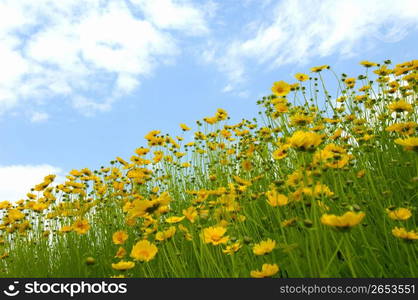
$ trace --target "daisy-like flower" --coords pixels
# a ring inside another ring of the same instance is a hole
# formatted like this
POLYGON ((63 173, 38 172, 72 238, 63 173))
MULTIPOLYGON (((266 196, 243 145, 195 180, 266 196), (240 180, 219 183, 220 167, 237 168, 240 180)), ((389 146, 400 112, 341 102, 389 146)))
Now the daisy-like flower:
POLYGON ((227 229, 223 227, 219 226, 212 226, 214 227, 209 227, 204 229, 203 232, 203 239, 205 243, 209 243, 213 245, 225 244, 228 241, 229 237, 223 235, 225 234, 227 229))
POLYGON ((279 268, 277 264, 263 264, 262 267, 261 271, 255 270, 251 271, 250 273, 251 277, 256 278, 261 278, 270 277, 278 273, 279 269, 279 268))
POLYGON ((325 225, 343 229, 349 228, 357 225, 362 221, 365 216, 365 212, 359 212, 357 213, 350 211, 343 214, 345 215, 339 216, 331 214, 326 214, 322 215, 321 220, 321 222, 325 225))
POLYGON ((153 244, 147 240, 141 240, 134 245, 131 251, 131 252, 130 256, 136 260, 142 261, 146 261, 147 262, 153 259, 157 253, 158 252, 158 248, 153 244))
POLYGON ((123 244, 128 238, 128 234, 124 231, 117 231, 112 235, 112 239, 114 244, 119 245, 123 244))
POLYGON ((273 251, 276 245, 276 241, 269 239, 266 240, 254 245, 253 248, 253 253, 256 255, 264 255, 269 253, 273 251))
POLYGON ((122 271, 126 270, 131 269, 135 266, 135 263, 131 261, 121 261, 117 263, 114 263, 111 265, 113 269, 122 271))
POLYGON ((411 210, 406 208, 397 208, 399 209, 392 210, 388 210, 387 212, 389 217, 394 220, 405 220, 409 219, 412 215, 411 210))

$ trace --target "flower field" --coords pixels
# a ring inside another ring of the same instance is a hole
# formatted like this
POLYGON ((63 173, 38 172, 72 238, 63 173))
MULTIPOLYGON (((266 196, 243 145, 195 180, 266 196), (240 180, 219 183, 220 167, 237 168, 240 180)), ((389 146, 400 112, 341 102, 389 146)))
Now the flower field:
POLYGON ((0 277, 255 277, 418 277, 418 228, 417 223, 418 189, 418 126, 417 122, 418 90, 418 60, 396 64, 361 61, 364 73, 354 75, 338 74, 328 65, 310 68, 309 72, 295 74, 293 83, 278 81, 272 84, 271 94, 257 101, 261 111, 252 118, 231 125, 227 111, 221 109, 194 124, 180 124, 183 136, 172 136, 157 130, 149 132, 130 158, 117 157, 108 165, 96 170, 84 169, 71 171, 63 183, 54 183, 55 175, 49 175, 18 202, 0 201, 0 277))

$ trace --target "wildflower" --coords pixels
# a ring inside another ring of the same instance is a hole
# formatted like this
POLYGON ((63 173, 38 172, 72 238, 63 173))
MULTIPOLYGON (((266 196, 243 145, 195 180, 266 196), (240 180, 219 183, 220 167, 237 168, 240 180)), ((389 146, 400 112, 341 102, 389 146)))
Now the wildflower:
POLYGON ((391 125, 387 127, 386 128, 385 130, 389 132, 396 132, 402 135, 407 135, 407 136, 411 135, 415 132, 415 128, 417 128, 418 126, 418 124, 415 122, 406 122, 402 123, 396 123, 391 125))
POLYGON ((400 145, 404 147, 405 150, 410 151, 417 151, 418 153, 418 137, 409 137, 411 138, 401 139, 399 138, 395 140, 395 143, 400 145))
POLYGON ((256 255, 264 255, 269 253, 274 250, 274 249, 276 245, 276 241, 269 239, 265 240, 267 241, 262 241, 259 243, 254 245, 253 249, 253 253, 256 255))
POLYGON ((292 146, 288 144, 284 144, 273 152, 272 155, 275 160, 279 160, 285 158, 287 156, 288 150, 288 149, 292 146))
POLYGON ((225 244, 228 241, 229 237, 223 235, 225 234, 227 229, 223 227, 219 226, 212 226, 214 227, 209 227, 204 229, 203 232, 203 238, 205 243, 210 243, 213 245, 225 244))
POLYGON ((418 240, 418 233, 413 230, 409 231, 402 227, 402 228, 395 227, 392 231, 392 233, 395 237, 410 241, 414 240, 418 240))
POLYGON ((267 199, 267 203, 271 206, 274 207, 287 205, 289 202, 289 201, 288 197, 284 195, 277 192, 276 189, 272 189, 272 190, 266 192, 267 199))
POLYGON ((85 261, 86 264, 88 265, 92 265, 96 263, 96 262, 95 258, 91 257, 87 257, 85 261))
POLYGON ((314 132, 297 131, 293 133, 293 134, 288 140, 288 142, 291 146, 300 150, 310 150, 321 144, 322 140, 322 136, 314 132))
POLYGON ((147 240, 141 240, 134 245, 131 251, 131 252, 130 256, 136 260, 142 261, 146 261, 147 262, 153 259, 157 253, 158 252, 158 248, 147 240))
POLYGON ((338 146, 334 144, 329 144, 322 150, 320 150, 315 153, 313 161, 316 164, 321 164, 326 167, 331 168, 342 168, 347 165, 351 158, 351 156, 346 153, 347 151, 342 147, 338 146))
POLYGON ((79 234, 85 234, 90 228, 90 226, 87 220, 85 219, 78 219, 72 226, 73 230, 79 234))
POLYGON ((128 234, 124 231, 118 231, 113 234, 112 239, 114 244, 119 245, 123 244, 128 238, 128 234))
POLYGON ((289 93, 291 89, 289 84, 283 81, 277 81, 279 82, 274 82, 273 86, 271 89, 274 95, 279 96, 277 97, 285 96, 289 93))
POLYGON ((173 237, 176 232, 176 227, 172 226, 165 230, 166 231, 157 232, 155 239, 159 241, 162 241, 167 240, 173 237))
POLYGON ((73 227, 71 226, 62 226, 59 230, 59 232, 64 233, 69 232, 73 230, 73 227))
POLYGON ((305 74, 301 73, 296 73, 295 76, 296 79, 302 82, 303 82, 309 79, 309 76, 305 74))
POLYGON ((242 168, 247 171, 250 171, 252 168, 252 164, 250 160, 244 160, 241 164, 242 168))
POLYGON ((372 66, 377 66, 377 64, 376 63, 365 60, 364 60, 360 62, 360 64, 367 68, 374 67, 372 66))
POLYGON ((388 210, 387 212, 389 217, 394 220, 405 220, 409 219, 412 215, 410 209, 404 208, 399 208, 395 210, 388 210))
POLYGON ((223 253, 228 255, 232 255, 233 254, 241 249, 242 245, 238 242, 234 243, 231 245, 229 245, 225 248, 227 249, 222 250, 223 253))
POLYGON ((8 201, 3 201, 1 202, 0 203, 0 210, 2 209, 6 209, 10 207, 11 207, 11 203, 8 201))
POLYGON ((365 213, 361 212, 357 213, 349 211, 344 214, 345 215, 339 216, 331 214, 326 214, 322 215, 321 220, 321 221, 324 225, 331 226, 344 229, 345 228, 349 228, 359 224, 363 219, 365 217, 365 213))
POLYGON ((8 216, 9 222, 13 223, 14 221, 23 219, 25 216, 20 210, 16 209, 9 209, 8 212, 8 216))
POLYGON ((226 120, 228 117, 228 113, 224 110, 220 108, 218 108, 216 113, 215 116, 218 122, 219 121, 226 120))
POLYGON ((287 219, 281 222, 281 226, 284 227, 286 227, 294 225, 297 221, 298 220, 295 216, 294 218, 287 219))
POLYGON ((123 247, 119 247, 119 248, 116 253, 115 256, 115 258, 121 258, 125 257, 127 253, 125 249, 123 247))
POLYGON ((347 86, 349 88, 353 88, 355 84, 355 78, 346 78, 344 81, 344 82, 347 86))
POLYGON ((364 169, 362 170, 361 170, 356 173, 356 177, 359 178, 363 178, 365 176, 366 172, 364 169))
POLYGON ((386 76, 392 73, 394 71, 390 69, 388 69, 386 65, 381 66, 379 69, 377 69, 372 72, 382 77, 386 76))
POLYGON ((263 264, 262 267, 262 271, 254 270, 250 272, 251 277, 256 278, 263 278, 272 276, 278 273, 279 269, 278 265, 276 264, 263 264))
POLYGON ((191 241, 193 237, 192 236, 189 231, 184 225, 180 224, 178 226, 179 230, 183 232, 184 236, 185 239, 189 241, 191 241))
POLYGON ((182 221, 185 217, 186 216, 176 217, 178 216, 173 216, 168 218, 164 221, 171 224, 173 223, 177 223, 182 221))
POLYGON ((122 271, 134 268, 135 264, 134 262, 130 261, 121 261, 117 263, 112 263, 112 265, 111 265, 113 269, 122 271))
POLYGON ((294 126, 305 126, 313 122, 313 118, 314 117, 300 113, 297 113, 290 118, 290 124, 294 126))
POLYGON ((183 131, 187 131, 191 130, 187 125, 182 123, 181 125, 180 123, 180 126, 183 131))
POLYGON ((195 220, 198 215, 197 211, 196 211, 195 207, 191 206, 186 209, 182 210, 183 215, 192 223, 194 223, 195 220))
POLYGON ((312 67, 311 69, 311 72, 318 73, 325 69, 329 68, 329 66, 327 65, 323 65, 321 66, 312 67))
POLYGON ((400 100, 390 103, 388 106, 389 110, 393 112, 412 112, 413 110, 413 106, 409 103, 404 100, 400 100))
POLYGON ((140 156, 142 156, 146 155, 149 151, 149 149, 147 148, 140 147, 142 148, 137 148, 135 151, 136 154, 140 156))

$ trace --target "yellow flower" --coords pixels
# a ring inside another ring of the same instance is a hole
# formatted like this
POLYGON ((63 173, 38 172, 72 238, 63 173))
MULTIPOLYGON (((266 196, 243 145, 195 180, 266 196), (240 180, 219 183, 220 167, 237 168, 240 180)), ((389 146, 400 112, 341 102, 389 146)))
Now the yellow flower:
POLYGON ((374 66, 378 66, 377 65, 376 63, 365 60, 364 60, 360 62, 360 64, 367 68, 374 66))
POLYGON ((189 131, 190 129, 187 125, 182 123, 183 124, 180 124, 181 129, 184 131, 189 131))
POLYGON ((174 217, 170 217, 165 220, 165 222, 172 224, 173 223, 177 223, 182 221, 185 217, 185 216, 178 217, 176 216, 172 216, 174 217))
POLYGON ((392 231, 392 233, 395 237, 403 239, 412 241, 413 240, 418 240, 418 233, 412 230, 411 231, 407 231, 405 228, 401 228, 395 227, 392 231))
POLYGON ((114 233, 112 237, 113 243, 117 245, 123 244, 128 238, 128 234, 124 231, 118 231, 114 233))
POLYGON ((319 66, 313 67, 311 68, 311 72, 317 73, 320 72, 325 69, 329 68, 329 66, 327 65, 321 65, 323 66, 319 66))
POLYGON ((401 139, 399 138, 395 140, 395 143, 400 145, 404 147, 405 150, 410 151, 417 151, 418 153, 418 137, 409 137, 411 138, 401 139))
POLYGON ((12 206, 10 202, 8 201, 4 201, 0 202, 0 210, 2 209, 6 209, 12 206))
POLYGON ((135 151, 136 154, 140 156, 144 156, 145 155, 149 152, 149 149, 147 148, 139 147, 141 148, 137 148, 135 151))
POLYGON ((395 210, 388 210, 388 215, 391 219, 398 220, 405 220, 409 219, 412 215, 410 209, 404 208, 399 208, 395 210))
POLYGON ((90 228, 90 226, 87 220, 83 219, 78 219, 72 226, 73 230, 79 234, 85 234, 90 228))
POLYGON ((252 169, 252 164, 250 160, 246 160, 242 161, 241 165, 244 170, 249 171, 252 169))
POLYGON ((415 132, 415 128, 417 128, 418 126, 418 124, 415 122, 406 122, 404 123, 396 123, 391 125, 387 127, 386 128, 385 130, 389 132, 397 132, 401 134, 402 135, 411 135, 415 132))
POLYGON ((303 82, 309 79, 309 76, 305 74, 301 73, 296 73, 295 76, 296 79, 303 82))
POLYGON ((258 244, 255 244, 253 247, 253 253, 256 255, 264 255, 269 253, 274 250, 274 249, 276 245, 276 241, 269 239, 265 240, 267 241, 262 241, 258 244))
POLYGON ((215 118, 219 121, 226 120, 228 117, 228 113, 223 109, 219 108, 215 114, 215 118))
POLYGON ((305 126, 313 122, 313 117, 309 115, 306 115, 302 113, 297 113, 290 117, 290 124, 293 126, 305 126))
POLYGON ((400 101, 396 101, 389 104, 388 107, 391 112, 406 112, 404 111, 412 112, 413 110, 413 106, 409 103, 404 100, 398 100, 400 101))
POLYGON ((176 232, 176 227, 172 226, 167 229, 167 230, 159 232, 157 232, 155 239, 159 241, 163 241, 172 238, 176 232))
POLYGON ((290 92, 291 88, 289 84, 283 81, 277 81, 279 82, 274 82, 273 86, 271 89, 274 95, 279 96, 284 96, 288 94, 290 92))
POLYGON ((292 219, 287 219, 281 222, 281 226, 284 227, 286 227, 294 225, 298 220, 297 218, 290 218, 292 219))
POLYGON ((235 243, 227 246, 226 249, 222 250, 223 253, 229 255, 231 255, 238 251, 239 251, 239 249, 243 246, 238 242, 235 243))
POLYGON ((123 247, 119 247, 119 248, 115 255, 116 258, 121 258, 125 257, 127 253, 125 249, 123 247))
POLYGON ((263 278, 272 276, 278 273, 279 269, 279 268, 277 264, 264 264, 262 265, 262 269, 261 271, 255 270, 251 271, 250 275, 254 278, 263 278))
POLYGON ((195 220, 198 215, 197 211, 196 211, 195 207, 191 206, 186 209, 182 210, 183 215, 192 223, 194 223, 195 220))
POLYGON ((186 240, 191 241, 193 238, 189 231, 184 225, 180 224, 178 226, 179 230, 183 232, 184 233, 184 237, 186 240))
POLYGON ((73 230, 73 227, 71 226, 64 226, 60 228, 59 231, 59 232, 64 233, 69 232, 73 230))
POLYGON ((225 244, 228 241, 229 237, 223 235, 225 234, 227 229, 223 227, 219 226, 213 226, 211 227, 205 228, 203 231, 203 238, 205 243, 210 243, 213 245, 225 244))
POLYGON ((267 203, 271 206, 274 207, 287 205, 289 202, 288 197, 285 195, 279 193, 274 189, 271 190, 266 192, 267 199, 267 203))
POLYGON ((350 88, 354 87, 356 79, 354 78, 346 78, 344 81, 344 83, 348 86, 346 87, 350 88))
POLYGON ((272 155, 275 160, 279 160, 285 158, 287 155, 288 150, 291 146, 288 144, 284 144, 273 152, 272 155))
POLYGON ((118 270, 124 271, 125 270, 132 269, 135 265, 135 263, 130 261, 121 261, 117 263, 113 263, 112 266, 113 269, 118 270))
POLYGON ((345 215, 339 216, 331 214, 326 214, 322 215, 321 220, 321 221, 324 225, 331 226, 339 228, 349 228, 354 226, 358 224, 362 221, 365 216, 365 212, 361 212, 357 213, 349 211, 344 214, 345 215))
POLYGON ((9 209, 8 212, 8 219, 11 223, 17 220, 23 219, 25 216, 20 210, 16 209, 9 209))
POLYGON ((147 240, 143 240, 138 242, 132 248, 130 256, 136 260, 142 261, 146 261, 147 262, 153 259, 157 253, 158 252, 158 248, 147 240))
POLYGON ((298 131, 297 131, 293 133, 293 134, 288 140, 288 142, 291 146, 300 150, 309 150, 314 148, 320 144, 321 144, 322 140, 322 136, 314 132, 298 131))

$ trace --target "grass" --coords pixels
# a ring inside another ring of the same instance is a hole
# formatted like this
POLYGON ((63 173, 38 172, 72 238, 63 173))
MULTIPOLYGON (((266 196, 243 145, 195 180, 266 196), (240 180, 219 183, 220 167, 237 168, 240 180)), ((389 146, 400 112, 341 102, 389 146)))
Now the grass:
POLYGON ((13 203, 6 201, 0 202, 0 277, 202 277, 418 277, 417 217, 418 165, 417 118, 418 60, 391 67, 390 60, 381 65, 363 62, 367 71, 356 78, 337 76, 329 66, 321 66, 295 84, 280 82, 274 84, 272 94, 258 101, 262 110, 258 118, 229 125, 227 112, 219 109, 215 115, 197 122, 198 132, 192 142, 153 131, 146 136, 147 148, 138 148, 130 161, 117 157, 109 166, 94 171, 87 169, 71 171, 65 183, 53 185, 54 176, 48 176, 28 194, 26 199, 13 203), (258 243, 272 239, 272 247, 259 245, 266 254, 255 255, 258 243), (141 240, 147 240, 158 249, 155 254, 150 247, 134 248, 141 240), (273 265, 271 270, 261 271, 263 264, 273 265), (325 83, 325 73, 336 78, 325 83), (121 261, 128 262, 125 266, 115 264, 121 261), (330 83, 334 96, 326 88, 330 83), (122 230, 119 239, 114 233, 122 230))

